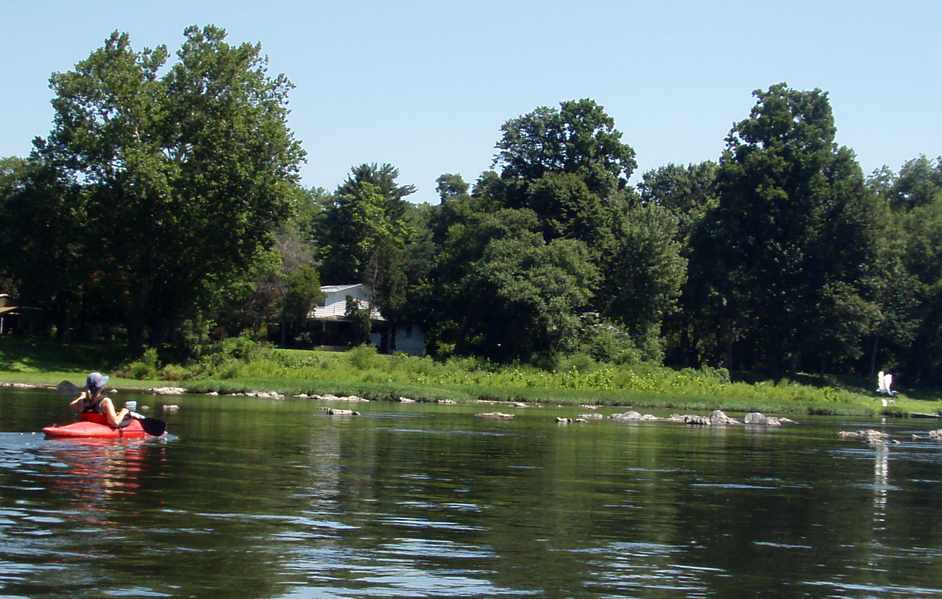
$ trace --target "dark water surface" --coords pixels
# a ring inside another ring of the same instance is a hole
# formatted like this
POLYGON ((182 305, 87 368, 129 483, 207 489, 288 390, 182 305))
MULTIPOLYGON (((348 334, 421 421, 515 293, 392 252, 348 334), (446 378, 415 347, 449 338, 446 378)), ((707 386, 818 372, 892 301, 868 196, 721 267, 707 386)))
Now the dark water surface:
POLYGON ((790 429, 694 428, 670 423, 556 425, 554 415, 575 416, 579 408, 498 409, 517 413, 513 422, 484 421, 472 414, 495 408, 359 403, 360 417, 326 417, 323 403, 232 398, 135 396, 156 415, 162 403, 180 403, 180 412, 167 416, 171 437, 167 440, 83 443, 47 440, 32 431, 70 416, 53 392, 0 392, 0 596, 270 597, 593 596, 942 596, 942 444, 911 439, 942 422, 913 420, 875 421, 806 418, 790 429), (838 429, 881 428, 903 442, 879 447, 837 439, 838 429))

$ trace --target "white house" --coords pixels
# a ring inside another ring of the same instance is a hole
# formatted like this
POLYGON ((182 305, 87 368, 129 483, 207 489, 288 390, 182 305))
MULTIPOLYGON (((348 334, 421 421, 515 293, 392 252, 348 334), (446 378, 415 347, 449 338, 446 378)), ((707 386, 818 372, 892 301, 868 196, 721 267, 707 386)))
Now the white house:
MULTIPOLYGON (((361 308, 367 307, 369 300, 368 288, 362 284, 347 284, 345 285, 327 285, 321 286, 321 291, 324 295, 324 299, 318 304, 310 314, 310 318, 320 321, 346 321, 346 297, 353 297, 361 308)), ((384 320, 378 310, 374 309, 371 314, 371 320, 384 320)))
MULTIPOLYGON (((320 288, 325 297, 310 313, 309 318, 322 324, 322 330, 327 336, 329 323, 338 323, 333 326, 334 332, 348 322, 346 315, 346 301, 348 296, 356 300, 361 308, 369 306, 369 288, 363 284, 346 284, 344 285, 325 285, 320 288)), ((423 332, 417 324, 401 324, 396 327, 395 336, 395 351, 420 355, 425 354, 425 341, 423 332)), ((382 348, 385 334, 389 332, 387 322, 378 309, 373 308, 371 315, 372 326, 371 343, 376 346, 382 348)))

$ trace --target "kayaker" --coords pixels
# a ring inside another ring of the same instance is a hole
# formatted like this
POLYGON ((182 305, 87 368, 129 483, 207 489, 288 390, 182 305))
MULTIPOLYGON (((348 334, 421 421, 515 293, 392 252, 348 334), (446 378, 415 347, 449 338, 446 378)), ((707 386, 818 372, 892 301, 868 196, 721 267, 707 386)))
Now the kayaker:
POLYGON ((98 372, 92 372, 87 376, 85 389, 75 398, 70 402, 70 406, 79 405, 82 413, 90 412, 103 415, 112 428, 120 428, 127 425, 130 420, 130 414, 128 409, 124 408, 117 412, 111 399, 104 394, 104 389, 109 377, 98 372))

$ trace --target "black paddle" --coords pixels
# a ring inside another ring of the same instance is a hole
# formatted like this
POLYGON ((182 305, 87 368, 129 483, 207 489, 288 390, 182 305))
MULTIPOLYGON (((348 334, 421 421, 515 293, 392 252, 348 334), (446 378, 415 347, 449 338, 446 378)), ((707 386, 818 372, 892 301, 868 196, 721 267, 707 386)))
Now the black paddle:
MULTIPOLYGON (((136 412, 129 411, 129 415, 140 422, 143 429, 147 434, 155 436, 161 436, 166 431, 166 423, 161 420, 144 416, 136 412)), ((59 394, 65 397, 75 398, 83 390, 76 386, 69 381, 64 380, 57 385, 56 389, 59 394)))

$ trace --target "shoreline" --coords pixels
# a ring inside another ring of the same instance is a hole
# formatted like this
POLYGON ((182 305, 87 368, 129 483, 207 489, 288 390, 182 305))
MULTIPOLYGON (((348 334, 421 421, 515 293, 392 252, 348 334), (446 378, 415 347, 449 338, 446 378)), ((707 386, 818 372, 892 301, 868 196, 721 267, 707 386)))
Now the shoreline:
MULTIPOLYGON (((370 402, 499 405, 514 407, 582 407, 589 410, 601 408, 636 408, 706 412, 720 410, 737 413, 757 412, 796 416, 825 415, 908 418, 941 418, 938 402, 897 397, 904 401, 904 406, 893 405, 883 408, 878 397, 859 396, 855 402, 784 401, 774 398, 724 398, 721 394, 708 397, 640 393, 627 390, 612 392, 595 390, 518 388, 491 389, 486 393, 477 393, 472 389, 462 389, 458 386, 389 385, 304 381, 286 381, 281 385, 273 384, 255 385, 249 380, 200 380, 188 382, 150 380, 142 381, 117 377, 109 387, 119 393, 143 393, 165 398, 188 396, 241 397, 281 400, 292 399, 356 403, 362 401, 370 402)), ((0 389, 56 391, 57 380, 76 378, 76 373, 6 373, 0 374, 0 389)))

